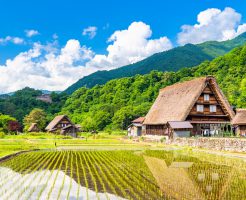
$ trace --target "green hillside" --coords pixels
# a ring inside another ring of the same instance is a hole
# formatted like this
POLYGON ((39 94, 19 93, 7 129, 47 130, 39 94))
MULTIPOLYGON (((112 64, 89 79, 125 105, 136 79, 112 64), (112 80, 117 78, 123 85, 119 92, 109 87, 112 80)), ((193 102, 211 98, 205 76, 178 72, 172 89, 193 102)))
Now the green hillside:
POLYGON ((62 113, 68 114, 75 123, 80 123, 86 131, 95 129, 99 130, 106 129, 125 129, 132 119, 139 116, 144 116, 148 111, 158 93, 159 89, 177 82, 187 80, 196 77, 208 75, 212 75, 216 77, 221 88, 232 105, 239 107, 246 107, 246 44, 242 47, 236 48, 229 53, 223 56, 217 58, 212 61, 206 61, 196 67, 182 69, 176 72, 162 72, 152 71, 151 73, 144 75, 136 75, 131 77, 112 80, 103 85, 97 85, 92 88, 81 88, 73 93, 67 100, 64 107, 62 109, 62 113))
POLYGON ((9 115, 14 117, 20 122, 22 122, 23 118, 32 110, 35 108, 39 108, 45 110, 49 118, 52 118, 55 113, 59 112, 66 99, 66 95, 64 94, 58 94, 54 92, 50 94, 53 101, 53 103, 52 104, 46 103, 36 99, 36 97, 42 94, 43 93, 42 91, 29 88, 24 88, 24 89, 17 91, 11 95, 6 95, 2 96, 2 99, 0 96, 0 113, 9 115))
POLYGON ((71 86, 65 90, 66 93, 71 94, 76 90, 82 87, 86 87, 91 88, 96 85, 100 85, 104 84, 108 81, 117 78, 128 77, 133 76, 137 74, 146 74, 154 70, 163 71, 177 71, 182 68, 187 67, 192 67, 198 65, 206 60, 211 60, 228 52, 234 48, 243 45, 246 41, 246 32, 236 38, 227 41, 221 42, 211 41, 196 45, 188 44, 184 46, 175 48, 168 51, 163 52, 155 54, 139 62, 116 69, 108 71, 99 71, 85 77, 84 77, 71 86))

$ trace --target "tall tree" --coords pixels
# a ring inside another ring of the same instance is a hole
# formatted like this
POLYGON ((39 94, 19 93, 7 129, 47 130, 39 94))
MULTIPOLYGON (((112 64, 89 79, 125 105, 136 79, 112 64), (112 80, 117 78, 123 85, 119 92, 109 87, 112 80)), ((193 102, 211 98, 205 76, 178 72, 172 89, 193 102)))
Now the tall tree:
POLYGON ((12 120, 8 122, 8 131, 12 132, 13 133, 18 133, 16 132, 21 131, 21 126, 19 122, 17 121, 12 121, 12 120))
POLYGON ((26 116, 25 117, 23 121, 24 121, 25 129, 26 131, 30 127, 32 123, 36 123, 38 128, 40 129, 38 130, 44 130, 46 123, 46 113, 41 109, 36 108, 34 109, 26 116))

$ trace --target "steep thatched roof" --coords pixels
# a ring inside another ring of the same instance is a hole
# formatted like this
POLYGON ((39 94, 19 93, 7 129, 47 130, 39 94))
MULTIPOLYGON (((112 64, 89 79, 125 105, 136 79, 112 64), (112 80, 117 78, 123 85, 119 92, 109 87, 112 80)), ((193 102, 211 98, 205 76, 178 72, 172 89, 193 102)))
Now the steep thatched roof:
POLYGON ((209 83, 211 87, 214 91, 216 96, 220 101, 223 109, 228 116, 232 119, 235 115, 228 102, 226 98, 220 89, 214 77, 209 76, 205 77, 197 78, 192 80, 174 84, 175 85, 168 86, 160 90, 159 94, 157 98, 145 118, 144 124, 153 124, 151 125, 165 124, 169 121, 185 121, 190 111, 194 105, 204 89, 207 85, 209 83))
POLYGON ((68 117, 65 115, 58 115, 60 116, 56 116, 48 125, 45 129, 46 130, 50 131, 51 130, 55 128, 55 127, 62 119, 67 118, 70 122, 72 124, 68 117))
POLYGON ((232 119, 232 124, 235 125, 246 125, 246 109, 237 109, 236 114, 233 120, 232 119))
POLYGON ((131 122, 134 123, 143 123, 143 122, 145 119, 145 117, 140 117, 135 119, 131 122))
POLYGON ((28 132, 34 132, 39 130, 37 126, 37 123, 32 123, 28 130, 28 132))

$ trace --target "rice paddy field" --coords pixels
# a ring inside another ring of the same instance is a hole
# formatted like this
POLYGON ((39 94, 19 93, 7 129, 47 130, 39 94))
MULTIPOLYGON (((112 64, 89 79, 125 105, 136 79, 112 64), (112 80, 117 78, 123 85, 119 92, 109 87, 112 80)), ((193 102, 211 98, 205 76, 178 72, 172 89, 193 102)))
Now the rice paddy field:
POLYGON ((114 146, 125 148, 133 148, 138 146, 127 143, 119 139, 123 136, 96 135, 96 138, 90 137, 87 139, 68 138, 64 139, 64 138, 58 135, 48 134, 38 134, 32 135, 24 134, 22 135, 7 136, 3 139, 0 139, 0 158, 7 155, 21 151, 24 151, 36 149, 55 149, 59 148, 64 149, 76 149, 79 147, 80 149, 84 148, 85 149, 99 149, 107 147, 108 148, 114 148, 114 146))
POLYGON ((213 200, 218 199, 229 200, 233 199, 237 200, 246 199, 246 163, 243 159, 230 158, 198 152, 189 151, 155 150, 89 150, 64 150, 45 150, 23 153, 0 162, 0 199, 38 199, 42 200, 51 199, 136 199, 152 199, 156 200, 161 199, 205 199, 213 200))

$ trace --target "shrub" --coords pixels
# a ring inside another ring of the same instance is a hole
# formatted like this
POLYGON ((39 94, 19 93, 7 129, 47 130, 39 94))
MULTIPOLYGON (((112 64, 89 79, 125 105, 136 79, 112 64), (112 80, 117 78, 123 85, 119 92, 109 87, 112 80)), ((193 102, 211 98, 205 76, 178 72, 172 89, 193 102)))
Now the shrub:
POLYGON ((161 143, 165 142, 166 138, 164 137, 163 136, 160 140, 161 143))
POLYGON ((5 133, 4 132, 0 132, 0 138, 4 138, 5 137, 5 133))

